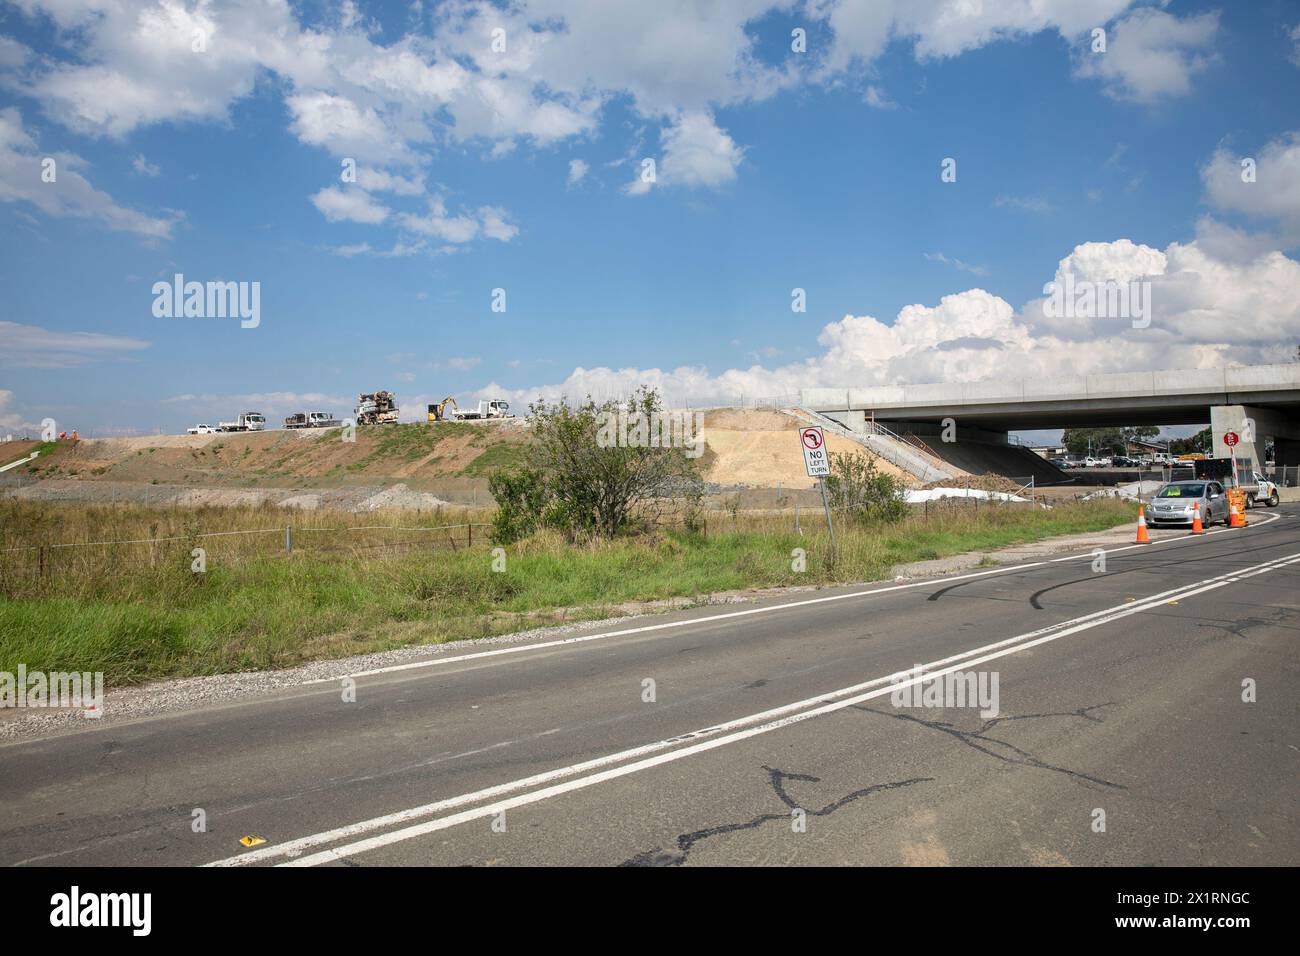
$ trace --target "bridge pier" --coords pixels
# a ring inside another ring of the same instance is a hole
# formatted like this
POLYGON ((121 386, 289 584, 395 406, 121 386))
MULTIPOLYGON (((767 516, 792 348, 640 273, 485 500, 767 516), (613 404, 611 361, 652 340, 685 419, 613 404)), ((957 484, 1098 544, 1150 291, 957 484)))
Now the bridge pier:
POLYGON ((1274 409, 1248 405, 1215 405, 1210 407, 1212 440, 1211 457, 1226 458, 1233 454, 1239 458, 1251 460, 1257 467, 1265 464, 1265 447, 1268 438, 1272 438, 1275 446, 1275 459, 1278 464, 1300 464, 1300 460, 1283 461, 1283 453, 1295 459, 1300 453, 1300 420, 1274 409), (1232 453, 1222 440, 1228 431, 1235 432, 1241 440, 1232 453))

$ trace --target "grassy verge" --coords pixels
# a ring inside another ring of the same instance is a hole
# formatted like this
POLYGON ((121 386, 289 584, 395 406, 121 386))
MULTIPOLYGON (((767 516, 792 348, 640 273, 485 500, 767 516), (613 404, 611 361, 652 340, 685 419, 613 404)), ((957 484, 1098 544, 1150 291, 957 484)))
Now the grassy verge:
MULTIPOLYGON (((1059 505, 1053 509, 998 507, 940 509, 890 526, 839 527, 840 553, 832 566, 821 529, 795 535, 786 516, 711 518, 707 537, 675 532, 575 547, 547 534, 509 548, 505 572, 493 572, 490 545, 482 538, 470 549, 432 551, 403 544, 336 550, 313 547, 305 530, 290 557, 278 536, 229 537, 233 551, 210 550, 206 574, 190 572, 192 539, 157 545, 63 550, 68 562, 35 576, 29 553, 10 553, 0 563, 0 671, 14 671, 20 662, 33 670, 101 671, 116 685, 161 678, 288 666, 312 659, 508 632, 539 623, 601 617, 621 603, 765 586, 875 580, 888 576, 892 565, 1107 528, 1132 520, 1130 506, 1105 501, 1059 505), (807 551, 807 570, 792 571, 792 551, 807 551)), ((251 530, 282 528, 286 516, 262 510, 186 512, 66 505, 54 511, 0 501, 1 547, 48 541, 162 536, 234 525, 251 530)), ((411 515, 314 518, 315 524, 392 524, 394 539, 411 515)))

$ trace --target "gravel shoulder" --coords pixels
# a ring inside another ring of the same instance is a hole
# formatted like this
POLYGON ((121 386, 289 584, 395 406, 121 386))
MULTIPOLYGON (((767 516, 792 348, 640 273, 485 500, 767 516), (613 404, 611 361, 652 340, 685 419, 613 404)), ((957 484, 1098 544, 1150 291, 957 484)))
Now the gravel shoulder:
MULTIPOLYGON (((79 711, 44 709, 0 710, 0 743, 80 732, 127 721, 235 701, 319 681, 337 679, 364 670, 412 662, 473 648, 552 639, 615 627, 654 614, 697 607, 735 604, 816 591, 817 587, 785 587, 714 593, 697 599, 676 599, 620 605, 617 616, 534 628, 500 636, 438 644, 413 645, 382 652, 314 662, 281 670, 256 671, 163 681, 117 690, 106 688, 103 716, 89 720, 79 711)), ((1037 542, 901 565, 892 568, 893 580, 901 582, 953 574, 981 567, 1012 565, 1067 553, 1119 547, 1132 543, 1133 530, 1127 525, 1107 531, 1056 537, 1037 542)), ((1181 536, 1180 531, 1153 532, 1153 540, 1181 536)), ((838 588, 882 582, 848 582, 838 588)), ((578 614, 582 609, 567 609, 578 614)))

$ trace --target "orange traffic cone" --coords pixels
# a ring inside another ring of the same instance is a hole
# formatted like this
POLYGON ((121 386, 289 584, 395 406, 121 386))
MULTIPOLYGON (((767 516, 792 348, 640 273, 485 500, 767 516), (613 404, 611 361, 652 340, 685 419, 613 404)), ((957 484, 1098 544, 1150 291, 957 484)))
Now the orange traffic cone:
POLYGON ((1201 517, 1199 501, 1195 501, 1195 505, 1193 521, 1191 532, 1193 534, 1204 534, 1205 532, 1201 517))
POLYGON ((1149 543, 1150 541, 1143 505, 1139 504, 1139 511, 1136 536, 1136 543, 1149 543))
POLYGON ((1245 527, 1246 525, 1244 518, 1238 509, 1235 503, 1230 503, 1230 518, 1229 527, 1234 528, 1245 527))

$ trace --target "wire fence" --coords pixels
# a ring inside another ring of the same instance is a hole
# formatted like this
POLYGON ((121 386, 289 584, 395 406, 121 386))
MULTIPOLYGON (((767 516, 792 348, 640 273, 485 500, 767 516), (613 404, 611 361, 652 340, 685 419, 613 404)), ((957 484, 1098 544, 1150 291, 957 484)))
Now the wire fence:
POLYGON ((123 567, 174 567, 190 571, 193 560, 223 564, 264 559, 289 559, 296 553, 334 558, 398 556, 415 552, 455 552, 489 544, 489 524, 477 522, 423 526, 369 525, 335 527, 286 525, 281 527, 201 532, 147 537, 130 537, 83 541, 57 541, 0 547, 0 593, 8 593, 14 583, 119 573, 123 567))

